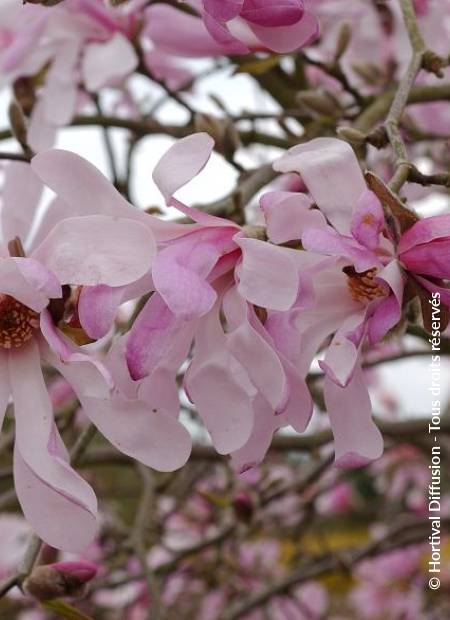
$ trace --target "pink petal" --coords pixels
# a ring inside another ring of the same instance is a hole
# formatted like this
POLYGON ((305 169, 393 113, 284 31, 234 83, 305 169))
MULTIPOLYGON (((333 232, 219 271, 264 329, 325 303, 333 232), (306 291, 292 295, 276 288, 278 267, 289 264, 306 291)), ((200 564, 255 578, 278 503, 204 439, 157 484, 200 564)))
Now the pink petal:
POLYGON ((168 5, 162 4, 156 4, 145 10, 145 24, 143 34, 151 40, 158 51, 181 57, 207 57, 223 55, 227 51, 225 47, 212 38, 208 32, 202 19, 195 17, 168 5), (166 27, 169 22, 170 28, 166 27))
POLYGON ((443 303, 449 307, 450 307, 450 290, 441 286, 439 286, 425 278, 415 275, 414 278, 416 280, 427 290, 431 292, 438 292, 440 296, 441 303, 443 303))
POLYGON ((231 463, 234 470, 241 474, 260 464, 264 458, 271 444, 273 435, 281 423, 278 416, 274 416, 272 407, 260 396, 256 400, 254 406, 255 423, 251 435, 243 446, 231 453, 231 463))
POLYGON ((320 26, 318 21, 314 14, 306 11, 301 20, 291 25, 280 26, 275 28, 259 25, 251 22, 250 27, 254 34, 265 47, 275 52, 282 54, 295 51, 312 43, 319 36, 320 30, 320 26))
POLYGON ((295 24, 301 20, 304 14, 303 0, 244 0, 243 8, 240 14, 242 18, 260 26, 273 27, 287 26, 295 24))
POLYGON ((49 300, 49 293, 56 297, 61 296, 61 289, 53 274, 52 274, 40 264, 32 259, 18 258, 2 258, 0 261, 0 292, 11 296, 30 308, 38 312, 42 311, 47 305, 49 300))
POLYGON ((405 283, 405 277, 397 260, 392 260, 384 269, 378 273, 377 278, 386 283, 390 288, 392 292, 375 310, 370 318, 368 334, 371 343, 379 342, 387 333, 391 329, 398 323, 401 317, 401 310, 403 302, 403 295, 405 283))
POLYGON ((1 352, 0 355, 0 432, 1 430, 4 418, 9 401, 11 392, 10 387, 8 369, 8 354, 1 352))
POLYGON ((239 282, 238 287, 240 294, 250 302, 264 308, 268 308, 276 310, 288 310, 296 300, 299 286, 299 274, 293 255, 295 251, 288 248, 283 248, 255 239, 246 238, 238 235, 233 239, 242 248, 242 262, 238 269, 239 282))
POLYGON ((302 178, 313 198, 325 216, 340 233, 348 234, 353 210, 360 196, 367 188, 357 159, 352 149, 348 143, 334 138, 317 138, 305 144, 298 145, 292 148, 274 164, 274 169, 283 172, 298 172, 302 178))
POLYGON ((412 273, 431 276, 437 278, 450 279, 450 236, 445 239, 436 239, 423 244, 417 245, 399 255, 401 261, 406 269, 412 273))
POLYGON ((101 432, 119 451, 159 471, 172 471, 184 465, 189 456, 191 448, 191 440, 188 432, 176 419, 162 412, 150 409, 148 405, 142 401, 125 399, 118 395, 111 395, 102 376, 93 364, 81 363, 63 364, 51 355, 48 360, 68 381, 74 389, 86 414, 101 432))
POLYGON ((212 441, 219 454, 226 454, 238 449, 244 445, 250 436, 253 425, 253 410, 250 396, 233 365, 233 359, 226 347, 226 338, 221 327, 217 305, 203 320, 197 334, 193 360, 185 376, 185 387, 190 400, 194 403, 211 436, 212 441))
POLYGON ((91 43, 86 46, 82 63, 82 74, 87 90, 93 92, 106 85, 114 84, 132 73, 138 65, 138 58, 133 46, 121 33, 116 33, 113 37, 106 42, 96 43, 91 43))
POLYGON ((239 15, 245 0, 203 0, 204 9, 215 19, 218 21, 228 21, 239 15))
POLYGON ((263 195, 260 202, 261 208, 264 214, 267 230, 267 236, 274 244, 281 244, 290 241, 300 239, 303 232, 309 228, 320 228, 326 225, 326 221, 321 212, 317 209, 310 209, 312 202, 305 194, 283 191, 273 191, 263 195))
POLYGON ((102 338, 107 334, 113 324, 119 306, 122 302, 125 292, 125 287, 111 287, 103 285, 99 285, 94 287, 83 287, 80 294, 78 302, 78 314, 81 325, 89 337, 95 340, 102 338))
POLYGON ((33 172, 29 164, 22 162, 12 162, 5 169, 2 196, 1 224, 4 240, 7 241, 14 239, 17 235, 24 243, 29 235, 39 202, 43 187, 40 181, 33 172))
POLYGON ((326 405, 330 419, 334 437, 336 466, 346 468, 358 467, 382 456, 383 450, 383 437, 371 418, 372 409, 369 395, 363 379, 361 370, 359 366, 355 371, 353 378, 346 387, 340 387, 328 378, 325 379, 324 392, 326 405))
POLYGON ((224 53, 230 54, 243 55, 249 53, 250 51, 249 47, 233 34, 224 23, 217 20, 207 13, 203 14, 203 20, 207 30, 211 36, 221 47, 224 51, 224 53))
POLYGON ((137 380, 152 374, 168 353, 182 333, 191 326, 174 315, 159 294, 154 293, 141 312, 130 331, 126 349, 126 356, 129 370, 132 378, 137 380))
POLYGON ((168 203, 176 192, 200 173, 207 163, 214 147, 214 140, 205 132, 190 135, 176 142, 162 157, 154 169, 152 176, 153 180, 168 203))
POLYGON ((100 284, 106 284, 110 286, 120 286, 135 281, 144 275, 150 268, 155 249, 154 239, 149 229, 138 222, 129 219, 104 216, 85 216, 87 217, 69 218, 57 224, 46 238, 33 253, 33 257, 39 260, 56 274, 61 283, 94 286, 100 284))
POLYGON ((37 346, 32 340, 28 345, 10 354, 9 367, 11 386, 15 404, 16 440, 14 462, 14 472, 17 495, 25 515, 39 536, 52 546, 69 551, 81 551, 91 542, 97 532, 96 499, 91 487, 69 466, 66 453, 53 420, 51 405, 40 367, 40 358, 37 346))
POLYGON ((359 198, 352 216, 351 227, 352 234, 361 245, 372 250, 376 250, 379 245, 379 237, 385 226, 384 212, 381 204, 377 196, 371 190, 366 190, 359 198))
POLYGON ((398 253, 400 255, 418 245, 427 243, 437 239, 442 239, 450 237, 450 214, 425 218, 417 222, 401 236, 398 247, 398 253))
POLYGON ((212 234, 204 233, 197 234, 193 233, 159 252, 153 263, 152 274, 155 287, 175 315, 186 320, 190 320, 203 315, 211 309, 217 297, 216 293, 206 279, 214 267, 220 256, 223 242, 227 245, 229 236, 225 234, 224 242, 214 229, 212 229, 212 234))
POLYGON ((364 333, 363 329, 366 317, 366 310, 364 309, 351 315, 338 330, 333 338, 331 343, 328 348, 324 361, 319 363, 321 367, 330 379, 338 385, 344 387, 352 380, 359 355, 364 333))

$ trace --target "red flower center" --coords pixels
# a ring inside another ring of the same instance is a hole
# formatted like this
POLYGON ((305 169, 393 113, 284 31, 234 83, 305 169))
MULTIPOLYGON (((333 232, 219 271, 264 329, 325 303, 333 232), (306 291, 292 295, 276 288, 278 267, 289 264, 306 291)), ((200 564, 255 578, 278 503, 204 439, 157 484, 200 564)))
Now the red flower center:
POLYGON ((9 295, 0 294, 0 347, 5 349, 18 348, 28 341, 32 337, 34 329, 38 328, 38 313, 29 308, 9 295))

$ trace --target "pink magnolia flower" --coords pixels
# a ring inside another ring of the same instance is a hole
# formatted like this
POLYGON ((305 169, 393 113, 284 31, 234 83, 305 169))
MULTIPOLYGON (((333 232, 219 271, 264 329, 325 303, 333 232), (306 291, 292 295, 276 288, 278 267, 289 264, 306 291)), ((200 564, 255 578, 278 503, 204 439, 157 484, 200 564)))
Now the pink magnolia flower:
MULTIPOLYGON (((175 193, 204 167, 211 153, 214 141, 206 134, 195 134, 176 143, 161 160, 152 175, 167 202, 197 222, 191 226, 160 222, 167 234, 161 235, 158 255, 153 264, 149 289, 155 291, 141 312, 129 333, 117 341, 109 354, 109 366, 121 392, 131 398, 140 398, 151 408, 177 417, 180 408, 176 373, 187 357, 192 341, 195 345, 193 358, 185 377, 185 388, 210 433, 213 443, 220 453, 230 453, 246 446, 244 451, 236 456, 238 470, 257 462, 267 448, 274 430, 288 423, 301 431, 306 427, 311 411, 311 400, 304 381, 288 358, 278 351, 258 314, 263 307, 286 311, 298 297, 299 271, 307 254, 246 236, 246 230, 229 221, 189 208, 174 197, 175 193), (221 316, 226 318, 226 328, 222 325, 221 316)), ((98 294, 104 309, 109 297, 113 302, 114 290, 87 292, 93 305, 98 294)))
POLYGON ((199 18, 171 7, 163 4, 149 7, 146 12, 146 31, 158 49, 177 56, 206 56, 228 54, 246 54, 250 52, 270 50, 280 53, 291 52, 309 44, 316 39, 319 33, 319 24, 317 19, 312 13, 305 9, 302 0, 286 0, 282 3, 271 0, 206 0, 202 3, 198 0, 193 0, 189 2, 199 14, 199 18), (160 26, 164 24, 171 24, 170 28, 160 26))
MULTIPOLYGON (((118 448, 150 465, 155 461, 151 451, 155 441, 155 429, 151 427, 151 415, 138 403, 123 403, 111 399, 112 380, 109 374, 88 348, 77 346, 67 335, 70 287, 93 286, 123 287, 137 281, 148 272, 154 256, 155 244, 151 229, 126 216, 127 209, 120 215, 83 215, 64 217, 67 211, 62 210, 60 220, 55 222, 59 197, 52 202, 33 241, 27 234, 40 186, 39 176, 51 167, 52 154, 44 153, 34 159, 31 167, 26 164, 12 164, 6 175, 1 216, 5 244, 0 247, 0 411, 2 420, 11 395, 14 403, 15 425, 14 475, 17 495, 25 515, 39 536, 54 547, 75 551, 84 547, 93 539, 97 527, 96 498, 91 488, 69 465, 67 453, 53 419, 51 402, 41 370, 41 361, 52 365, 70 382, 88 416, 118 448), (18 235, 25 241, 26 256, 21 255, 18 235)), ((81 181, 69 172, 75 203, 73 212, 102 204, 101 197, 92 196, 89 205, 80 200, 76 189, 81 181)), ((171 434, 174 429, 171 419, 165 424, 164 429, 171 434)), ((89 187, 83 187, 81 191, 89 195, 89 187)))
MULTIPOLYGON (((311 327, 316 324, 317 338, 310 352, 316 351, 327 334, 335 333, 324 360, 320 364, 325 373, 325 398, 335 436, 337 461, 341 464, 356 464, 380 455, 382 443, 380 434, 370 420, 370 400, 360 371, 360 354, 364 342, 377 343, 400 321, 405 283, 409 277, 419 286, 440 297, 443 304, 450 304, 450 293, 443 281, 450 277, 448 259, 450 215, 420 220, 404 233, 396 245, 386 225, 382 207, 377 197, 367 188, 357 160, 350 146, 337 139, 320 138, 293 148, 274 165, 278 171, 299 173, 318 207, 329 223, 317 218, 315 223, 302 224, 301 238, 304 249, 334 257, 335 261, 329 269, 322 272, 314 282, 316 298, 315 311, 303 311, 297 327, 303 334, 303 347, 313 338, 311 327)), ((301 218, 304 197, 292 195, 281 204, 274 202, 285 213, 296 211, 297 221, 301 218)), ((315 217, 309 211, 308 218, 315 217)))

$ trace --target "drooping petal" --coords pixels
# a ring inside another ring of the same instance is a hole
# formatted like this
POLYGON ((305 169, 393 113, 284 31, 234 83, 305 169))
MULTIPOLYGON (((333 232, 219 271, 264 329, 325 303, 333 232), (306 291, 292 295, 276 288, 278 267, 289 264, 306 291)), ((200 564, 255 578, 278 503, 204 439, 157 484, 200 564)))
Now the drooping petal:
POLYGON ((53 418, 50 400, 41 371, 39 351, 36 342, 32 341, 20 349, 10 353, 9 364, 9 373, 15 408, 16 436, 14 471, 17 495, 25 515, 39 536, 52 546, 69 551, 82 551, 93 539, 97 530, 97 508, 95 495, 91 488, 70 466, 53 418))
POLYGON ((28 163, 22 162, 12 162, 6 167, 2 193, 1 225, 4 240, 9 241, 18 236, 24 244, 29 235, 39 202, 43 187, 41 182, 36 176, 28 163))
POLYGON ((267 236, 274 244, 280 244, 295 240, 299 240, 306 229, 311 228, 320 228, 326 225, 326 221, 321 212, 317 209, 311 209, 312 203, 311 199, 304 194, 295 192, 279 191, 273 191, 263 195, 260 202, 261 208, 264 214, 267 230, 267 236))
POLYGON ((41 262, 55 273, 61 283, 94 286, 100 284, 106 284, 110 286, 120 286, 135 281, 144 275, 150 268, 155 251, 155 242, 150 230, 140 223, 130 219, 101 216, 87 216, 85 217, 69 218, 58 223, 40 245, 33 251, 33 257, 41 262))
POLYGON ((317 138, 309 142, 293 147, 273 165, 275 169, 281 172, 298 172, 303 180, 318 206, 325 216, 339 232, 346 234, 350 233, 350 227, 352 212, 360 196, 367 188, 357 159, 350 145, 344 141, 332 138, 317 138))
POLYGON ((211 436, 212 441, 219 454, 227 454, 236 450, 243 446, 249 438, 252 430, 254 416, 251 397, 235 367, 232 357, 226 346, 226 338, 221 326, 217 306, 204 317, 196 336, 196 342, 193 360, 185 376, 185 389, 190 399, 195 405, 211 436))
POLYGON ((338 330, 332 340, 326 354, 324 361, 318 363, 330 379, 338 385, 344 387, 352 380, 359 357, 360 346, 363 340, 366 315, 366 310, 364 309, 349 316, 338 330))
POLYGON ((242 296, 249 301, 261 307, 282 311, 290 308, 296 300, 299 286, 299 275, 295 260, 291 253, 295 251, 258 240, 243 237, 239 235, 235 236, 235 240, 242 250, 242 262, 237 271, 239 279, 238 289, 242 296))
POLYGON ((226 24, 217 20, 207 13, 203 14, 203 21, 208 32, 211 36, 227 54, 243 55, 247 54, 251 51, 248 46, 232 33, 226 24))
POLYGON ((264 458, 271 444, 273 435, 281 423, 279 417, 275 416, 272 408, 260 395, 255 399, 254 408, 254 413, 255 421, 252 432, 246 443, 240 448, 231 453, 231 463, 234 470, 241 474, 260 464, 264 458))
POLYGON ((363 246, 374 251, 379 245, 379 237, 385 225, 384 212, 381 204, 377 196, 371 190, 366 190, 360 197, 357 202, 352 216, 351 225, 351 231, 356 240, 363 246))
POLYGON ((329 379, 325 377, 324 392, 325 400, 333 432, 335 448, 335 461, 337 466, 345 468, 358 467, 380 457, 383 452, 383 437, 372 419, 372 409, 369 394, 363 378, 361 369, 357 367, 350 383, 345 387, 341 387, 329 379))
POLYGON ((123 34, 117 33, 106 42, 96 43, 91 43, 86 46, 83 58, 81 70, 85 85, 88 91, 95 92, 102 87, 113 84, 123 79, 132 73, 138 64, 138 58, 133 46, 123 34))
POLYGON ((255 23, 249 23, 253 33, 262 44, 267 48, 275 52, 282 54, 292 52, 312 43, 319 35, 320 31, 320 25, 318 19, 313 13, 306 11, 302 19, 291 25, 280 26, 275 28, 259 25, 255 23))

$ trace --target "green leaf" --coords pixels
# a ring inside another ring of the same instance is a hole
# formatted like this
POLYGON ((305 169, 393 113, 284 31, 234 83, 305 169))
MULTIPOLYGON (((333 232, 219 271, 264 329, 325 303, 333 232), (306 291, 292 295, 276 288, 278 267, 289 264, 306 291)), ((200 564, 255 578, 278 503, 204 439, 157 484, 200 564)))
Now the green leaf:
POLYGON ((60 617, 67 620, 93 620, 93 619, 70 605, 60 600, 56 600, 52 601, 48 601, 42 604, 42 607, 47 610, 57 614, 60 617))

